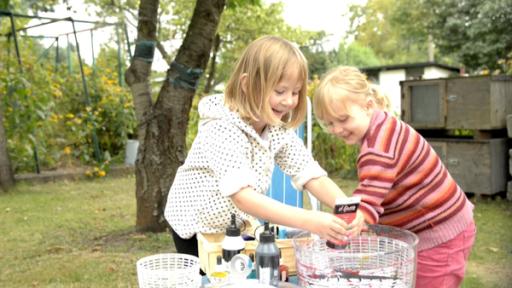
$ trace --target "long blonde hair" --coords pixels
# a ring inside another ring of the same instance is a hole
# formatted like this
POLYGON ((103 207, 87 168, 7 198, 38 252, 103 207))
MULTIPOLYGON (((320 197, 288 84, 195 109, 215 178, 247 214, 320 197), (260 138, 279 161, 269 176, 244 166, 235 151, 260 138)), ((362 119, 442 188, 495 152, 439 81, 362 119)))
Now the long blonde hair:
POLYGON ((307 105, 306 97, 308 74, 307 61, 301 51, 289 41, 275 36, 262 36, 248 45, 239 59, 225 89, 225 104, 233 111, 238 112, 243 119, 250 122, 261 120, 276 125, 281 124, 288 128, 294 128, 300 125, 303 121, 306 113, 307 105), (269 102, 269 98, 273 90, 285 74, 291 72, 295 73, 302 83, 298 103, 294 110, 286 117, 284 122, 274 116, 269 102), (241 82, 242 75, 247 75, 245 84, 241 82))
POLYGON ((332 107, 334 102, 342 103, 346 111, 350 111, 347 106, 347 102, 356 103, 362 105, 368 100, 372 100, 378 109, 390 111, 390 102, 387 96, 381 93, 376 85, 372 84, 367 80, 367 76, 354 67, 346 66, 341 66, 328 71, 321 79, 317 89, 316 89, 313 101, 313 105, 317 119, 322 123, 326 118, 335 116, 336 114, 332 107))

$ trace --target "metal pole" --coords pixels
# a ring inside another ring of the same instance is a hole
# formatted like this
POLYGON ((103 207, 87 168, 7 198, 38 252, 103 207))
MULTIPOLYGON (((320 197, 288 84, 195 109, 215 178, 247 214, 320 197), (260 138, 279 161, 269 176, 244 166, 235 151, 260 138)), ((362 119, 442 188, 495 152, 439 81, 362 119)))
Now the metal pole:
MULTIPOLYGON (((10 17, 11 27, 11 33, 12 33, 15 45, 16 54, 20 73, 23 73, 23 69, 21 59, 18 42, 17 39, 17 35, 14 21, 14 17, 12 13, 8 16, 10 17)), ((35 169, 37 174, 40 174, 40 165, 39 161, 37 145, 35 141, 32 144, 34 161, 35 163, 35 169)), ((34 138, 35 140, 35 135, 34 138)))
POLYGON ((59 37, 56 37, 56 48, 55 65, 55 73, 59 72, 58 71, 58 67, 60 63, 59 62, 59 37))
MULTIPOLYGON (((80 72, 81 72, 82 84, 86 99, 86 104, 90 106, 90 102, 88 89, 87 85, 83 68, 83 64, 82 62, 79 44, 76 33, 74 33, 75 42, 78 60, 79 64, 80 72)), ((73 27, 73 31, 76 31, 74 22, 71 18, 71 22, 73 27)))
POLYGON ((11 33, 13 36, 15 47, 17 59, 20 71, 21 72, 23 72, 22 65, 17 38, 16 28, 15 27, 14 18, 12 14, 9 15, 9 16, 11 24, 11 33))
MULTIPOLYGON (((81 57, 79 44, 76 32, 76 30, 74 22, 72 18, 69 18, 72 24, 73 28, 75 41, 77 52, 82 81, 82 84, 85 95, 86 105, 90 107, 90 101, 89 94, 85 77, 82 60, 81 57)), ((101 158, 98 139, 96 133, 96 127, 95 122, 91 119, 92 124, 93 128, 92 138, 95 158, 97 162, 101 162, 101 158)))
POLYGON ((118 64, 118 82, 121 87, 125 86, 124 85, 123 77, 122 73, 123 67, 121 53, 121 43, 120 38, 119 27, 120 26, 116 25, 117 47, 118 46, 117 52, 118 64))
POLYGON ((93 30, 90 30, 91 45, 92 67, 92 71, 93 87, 94 93, 93 100, 95 104, 99 102, 99 95, 97 91, 96 80, 96 69, 95 60, 94 45, 94 41, 93 30))
POLYGON ((117 23, 102 22, 94 21, 83 20, 75 19, 71 19, 70 17, 62 18, 45 17, 39 16, 23 15, 25 14, 13 13, 9 11, 1 10, 0 11, 0 16, 9 16, 11 15, 15 17, 24 18, 35 19, 48 20, 63 21, 71 21, 79 23, 99 24, 110 25, 116 25, 117 23))
POLYGON ((129 57, 130 62, 132 60, 132 56, 131 47, 129 36, 127 28, 127 25, 125 24, 123 24, 124 31, 127 44, 127 49, 129 57))
POLYGON ((71 45, 69 39, 69 35, 66 35, 67 43, 67 61, 68 73, 71 73, 72 69, 71 52, 71 45))
POLYGON ((90 30, 91 46, 92 64, 92 70, 93 80, 95 77, 95 72, 96 68, 95 63, 94 43, 94 41, 93 30, 90 30))

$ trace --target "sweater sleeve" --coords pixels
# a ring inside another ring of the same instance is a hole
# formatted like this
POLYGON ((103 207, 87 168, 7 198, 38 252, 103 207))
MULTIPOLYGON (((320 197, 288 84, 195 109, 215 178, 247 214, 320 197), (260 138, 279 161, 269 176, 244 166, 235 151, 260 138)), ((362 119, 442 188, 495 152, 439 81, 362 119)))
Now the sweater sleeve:
POLYGON ((276 162, 284 173, 292 177, 292 184, 294 188, 300 191, 304 190, 304 186, 309 180, 327 175, 326 171, 320 167, 317 161, 314 160, 310 152, 306 148, 303 142, 293 131, 289 130, 283 136, 283 143, 278 151, 275 158, 276 162))
POLYGON ((381 111, 376 111, 372 117, 369 130, 360 148, 360 152, 357 163, 359 182, 358 186, 352 195, 361 197, 360 209, 365 215, 365 219, 371 224, 379 223, 380 216, 384 213, 383 203, 393 191, 397 175, 399 175, 400 165, 400 149, 407 137, 401 130, 398 120, 381 111))
POLYGON ((362 197, 361 198, 360 210, 366 215, 365 219, 371 224, 379 223, 379 217, 384 211, 382 203, 393 186, 394 181, 396 174, 396 167, 389 163, 395 163, 377 154, 366 153, 360 156, 358 163, 358 171, 359 183, 353 195, 362 197))

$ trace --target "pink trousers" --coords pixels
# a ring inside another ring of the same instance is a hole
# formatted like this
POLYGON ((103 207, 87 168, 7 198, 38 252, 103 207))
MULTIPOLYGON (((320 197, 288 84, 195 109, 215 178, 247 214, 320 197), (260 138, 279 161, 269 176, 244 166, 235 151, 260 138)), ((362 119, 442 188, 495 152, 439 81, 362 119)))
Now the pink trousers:
POLYGON ((473 221, 467 228, 453 239, 435 247, 418 252, 417 272, 416 281, 416 288, 432 287, 441 288, 455 288, 460 286, 464 277, 467 261, 476 237, 476 228, 473 221))

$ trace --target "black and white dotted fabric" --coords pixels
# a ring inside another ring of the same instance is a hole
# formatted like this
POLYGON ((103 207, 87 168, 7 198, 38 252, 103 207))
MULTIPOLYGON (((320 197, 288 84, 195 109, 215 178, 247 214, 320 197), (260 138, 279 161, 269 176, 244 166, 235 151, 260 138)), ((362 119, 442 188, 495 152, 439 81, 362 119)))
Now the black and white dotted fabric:
POLYGON ((276 126, 268 127, 261 136, 248 124, 241 119, 237 113, 231 111, 224 106, 223 95, 214 95, 203 98, 199 105, 200 120, 198 133, 183 165, 179 168, 169 193, 165 211, 165 218, 181 238, 188 239, 198 232, 207 233, 217 233, 224 232, 230 221, 230 214, 234 213, 241 219, 248 220, 250 216, 237 208, 231 200, 230 196, 244 188, 249 186, 259 193, 265 194, 270 187, 272 174, 275 163, 287 174, 292 176, 293 185, 300 191, 307 181, 327 174, 312 157, 294 131, 276 126))

